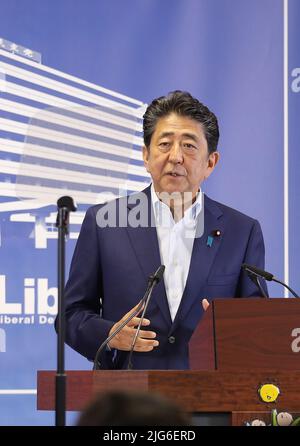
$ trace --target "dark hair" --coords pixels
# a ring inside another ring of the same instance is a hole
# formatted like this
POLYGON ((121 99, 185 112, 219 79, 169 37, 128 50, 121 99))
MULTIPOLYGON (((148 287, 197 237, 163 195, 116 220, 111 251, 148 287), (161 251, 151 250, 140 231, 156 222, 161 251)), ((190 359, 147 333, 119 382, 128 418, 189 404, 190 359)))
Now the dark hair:
POLYGON ((77 423, 77 426, 191 426, 191 418, 179 408, 176 404, 162 396, 148 393, 147 392, 111 391, 103 394, 99 394, 97 398, 93 400, 82 413, 77 423))
POLYGON ((202 125, 208 145, 208 152, 211 153, 217 150, 217 146, 219 138, 219 131, 217 118, 205 105, 200 102, 189 93, 178 90, 171 92, 166 96, 162 96, 153 100, 147 108, 143 118, 144 143, 146 147, 150 146, 151 139, 156 127, 157 121, 161 118, 170 114, 175 113, 182 116, 188 117, 197 121, 202 125))

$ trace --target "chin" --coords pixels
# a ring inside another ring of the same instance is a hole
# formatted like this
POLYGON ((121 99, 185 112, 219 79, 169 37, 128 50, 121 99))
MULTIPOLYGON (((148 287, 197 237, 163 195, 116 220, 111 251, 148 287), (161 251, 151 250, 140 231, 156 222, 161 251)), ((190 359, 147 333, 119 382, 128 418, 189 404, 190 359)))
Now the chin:
POLYGON ((166 192, 170 193, 175 192, 181 192, 179 193, 187 192, 189 188, 185 181, 182 181, 182 179, 180 180, 175 181, 173 180, 163 181, 160 185, 160 190, 166 192))

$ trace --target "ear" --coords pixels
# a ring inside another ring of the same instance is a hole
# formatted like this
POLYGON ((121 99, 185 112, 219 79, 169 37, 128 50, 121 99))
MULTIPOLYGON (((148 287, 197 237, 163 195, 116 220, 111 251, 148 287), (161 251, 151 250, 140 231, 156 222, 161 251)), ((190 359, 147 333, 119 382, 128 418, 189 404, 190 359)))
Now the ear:
POLYGON ((205 178, 206 179, 209 177, 215 168, 220 158, 220 153, 216 151, 210 154, 209 154, 206 171, 205 178))
POLYGON ((147 171, 148 173, 149 171, 149 165, 148 167, 149 162, 150 150, 151 149, 147 148, 144 144, 143 149, 143 157, 144 165, 147 171))

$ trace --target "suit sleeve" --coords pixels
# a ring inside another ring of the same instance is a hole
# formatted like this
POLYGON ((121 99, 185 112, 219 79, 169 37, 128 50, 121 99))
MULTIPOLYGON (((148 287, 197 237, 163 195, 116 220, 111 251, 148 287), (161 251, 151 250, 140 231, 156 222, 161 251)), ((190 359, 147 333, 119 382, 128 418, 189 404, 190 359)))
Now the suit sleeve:
MULTIPOLYGON (((92 207, 87 211, 76 246, 71 264, 69 278, 65 290, 66 314, 66 342, 75 350, 89 359, 93 360, 98 349, 101 344, 107 337, 111 328, 115 322, 106 320, 101 317, 102 278, 97 229, 95 208, 92 207)), ((113 352, 106 351, 101 358, 105 368, 110 368, 109 363, 113 352)))
MULTIPOLYGON (((265 269, 265 249, 263 236, 261 228, 259 222, 255 219, 250 233, 250 234, 248 243, 243 262, 257 267, 263 270, 265 269)), ((244 271, 241 271, 241 274, 239 280, 237 292, 237 296, 242 297, 261 297, 261 292, 257 286, 255 285, 244 271)), ((263 288, 268 296, 268 292, 267 287, 265 280, 261 279, 260 282, 263 288)))

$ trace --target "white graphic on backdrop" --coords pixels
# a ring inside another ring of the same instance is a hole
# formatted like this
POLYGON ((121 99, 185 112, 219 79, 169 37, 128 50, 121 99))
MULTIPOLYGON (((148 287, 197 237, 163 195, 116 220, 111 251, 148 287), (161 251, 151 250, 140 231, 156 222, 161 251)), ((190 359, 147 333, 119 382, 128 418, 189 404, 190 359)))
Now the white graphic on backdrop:
POLYGON ((30 59, 39 63, 41 63, 41 54, 37 52, 27 48, 2 38, 0 38, 0 48, 6 50, 23 57, 30 59))
POLYGON ((11 213, 10 218, 11 223, 33 223, 31 235, 36 249, 46 249, 48 240, 57 238, 54 213, 48 207, 55 204, 60 195, 71 195, 82 208, 77 214, 71 216, 71 238, 77 238, 86 207, 121 195, 140 190, 149 182, 149 177, 143 166, 141 153, 142 139, 142 118, 146 105, 137 100, 38 63, 42 58, 29 56, 30 50, 19 50, 23 48, 1 39, 0 44, 0 132, 0 145, 1 159, 0 196, 5 199, 0 204, 0 211, 11 213), (36 211, 42 208, 46 209, 43 213, 36 211))
POLYGON ((6 333, 4 329, 0 328, 0 353, 5 353, 6 351, 6 333))

